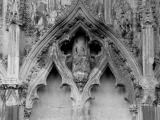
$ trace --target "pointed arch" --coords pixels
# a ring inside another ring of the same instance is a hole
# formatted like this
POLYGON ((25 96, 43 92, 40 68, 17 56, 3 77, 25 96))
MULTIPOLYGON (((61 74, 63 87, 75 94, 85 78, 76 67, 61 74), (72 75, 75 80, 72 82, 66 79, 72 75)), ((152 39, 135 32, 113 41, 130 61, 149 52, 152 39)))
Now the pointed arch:
POLYGON ((121 39, 121 37, 115 33, 113 29, 99 21, 97 21, 94 17, 90 15, 86 9, 84 7, 82 2, 78 1, 80 3, 77 3, 73 10, 69 15, 52 27, 48 33, 39 41, 38 42, 33 48, 30 53, 25 60, 20 70, 20 74, 23 79, 26 79, 26 77, 32 66, 34 66, 37 57, 48 44, 51 44, 51 42, 56 41, 56 37, 58 37, 61 35, 65 34, 65 29, 63 28, 67 27, 68 24, 72 26, 73 24, 73 27, 75 23, 80 23, 88 27, 89 30, 95 30, 96 32, 99 31, 98 35, 99 34, 101 34, 102 37, 109 37, 119 48, 125 55, 125 56, 128 60, 129 63, 134 70, 136 77, 139 79, 141 75, 141 72, 137 63, 132 55, 130 54, 122 43, 120 39, 121 39), (64 32, 61 34, 59 33, 64 32), (93 29, 90 28, 94 27, 93 28, 93 29), (78 19, 80 20, 77 20, 78 19))
MULTIPOLYGON (((33 47, 31 51, 25 60, 21 68, 20 69, 20 80, 21 78, 23 82, 28 82, 29 84, 28 94, 27 101, 28 101, 27 106, 30 107, 33 98, 38 97, 36 94, 38 84, 42 84, 46 85, 46 79, 53 65, 53 59, 50 54, 52 54, 51 48, 53 43, 57 43, 63 38, 67 36, 71 32, 75 30, 79 27, 83 27, 83 28, 99 37, 103 42, 107 39, 109 38, 117 47, 123 54, 127 61, 129 67, 131 68, 135 78, 138 82, 141 78, 142 74, 138 65, 135 59, 125 47, 121 41, 122 41, 120 35, 119 35, 110 27, 99 21, 92 16, 87 10, 84 6, 82 1, 78 0, 77 4, 75 6, 70 12, 68 16, 64 16, 64 18, 62 19, 45 34, 33 47), (38 62, 43 59, 44 65, 45 66, 40 66, 38 62), (43 58, 43 54, 47 55, 43 58), (44 60, 45 57, 46 60, 44 60)), ((109 61, 109 64, 114 74, 117 79, 121 79, 119 76, 118 70, 115 68, 110 57, 108 58, 111 60, 106 60, 108 59, 104 58, 104 64, 102 68, 101 68, 103 72, 103 70, 106 66, 108 62, 109 61)), ((101 69, 99 74, 98 72, 98 76, 97 79, 102 75, 101 69)), ((99 84, 98 80, 96 84, 99 84)), ((85 87, 90 87, 89 83, 88 86, 85 87)))

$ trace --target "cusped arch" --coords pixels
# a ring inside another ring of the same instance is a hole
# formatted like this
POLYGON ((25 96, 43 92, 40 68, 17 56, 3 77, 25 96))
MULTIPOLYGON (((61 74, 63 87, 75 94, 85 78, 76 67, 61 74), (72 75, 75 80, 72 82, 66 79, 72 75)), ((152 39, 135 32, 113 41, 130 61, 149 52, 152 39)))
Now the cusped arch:
MULTIPOLYGON (((130 79, 132 79, 131 76, 124 75, 124 76, 121 75, 122 73, 119 68, 114 64, 116 64, 113 59, 117 59, 116 58, 112 58, 111 55, 112 54, 109 49, 108 44, 106 47, 107 51, 106 52, 106 57, 103 57, 104 60, 101 61, 101 63, 97 69, 95 67, 95 72, 93 72, 93 75, 90 76, 92 77, 90 77, 88 82, 84 88, 83 96, 85 100, 83 101, 86 101, 90 99, 91 98, 92 98, 91 90, 94 85, 98 85, 99 87, 100 83, 100 78, 107 67, 109 67, 113 74, 116 80, 116 86, 121 85, 125 86, 126 91, 125 98, 125 99, 130 105, 135 103, 135 101, 134 82, 130 79), (94 73, 96 73, 95 75, 94 73)), ((126 67, 128 67, 129 69, 131 68, 127 65, 123 66, 126 67)), ((130 75, 133 73, 128 73, 128 75, 130 75)))
POLYGON ((41 86, 45 86, 47 85, 46 81, 49 74, 52 69, 54 64, 53 65, 53 61, 54 60, 50 59, 47 64, 45 68, 40 71, 36 78, 32 81, 30 83, 28 86, 28 88, 27 93, 28 93, 26 97, 26 108, 32 108, 34 103, 34 100, 38 99, 39 97, 37 93, 38 88, 41 86))
MULTIPOLYGON (((111 70, 116 79, 116 83, 118 84, 122 84, 131 90, 127 90, 127 95, 125 96, 127 99, 130 105, 134 103, 134 98, 133 100, 134 94, 133 89, 134 91, 134 86, 132 85, 132 81, 127 81, 131 84, 129 86, 123 82, 122 77, 118 74, 121 74, 117 71, 119 71, 114 65, 114 63, 111 58, 109 51, 108 51, 103 63, 98 70, 99 71, 97 75, 96 73, 97 76, 93 76, 93 77, 97 78, 97 82, 93 81, 89 81, 84 89, 84 93, 83 95, 85 100, 83 101, 88 101, 86 100, 92 98, 90 91, 90 90, 95 84, 98 85, 100 84, 100 78, 103 73, 108 66, 111 70), (129 99, 129 93, 131 97, 129 99), (90 87, 89 89, 87 88, 90 87), (90 95, 85 95, 88 94, 90 95)), ((35 100, 39 99, 39 97, 37 93, 38 88, 43 85, 47 85, 46 81, 49 74, 54 65, 56 66, 56 64, 54 60, 53 56, 50 56, 46 66, 41 70, 35 79, 30 82, 28 90, 28 94, 26 100, 26 108, 32 108, 35 100)), ((62 77, 62 85, 66 84, 65 83, 62 77)), ((61 77, 63 76, 62 74, 61 77)), ((57 69, 58 71, 58 68, 57 69)))
MULTIPOLYGON (((48 59, 46 62, 45 67, 39 68, 34 67, 37 66, 37 62, 42 55, 47 50, 48 50, 52 49, 52 45, 53 43, 57 43, 58 41, 61 37, 66 35, 68 31, 72 29, 76 29, 77 24, 78 25, 82 27, 84 27, 89 31, 96 34, 98 36, 103 40, 107 39, 108 38, 112 41, 123 54, 127 61, 129 67, 131 68, 135 78, 138 82, 141 78, 142 74, 137 63, 135 59, 129 52, 125 47, 121 41, 121 38, 112 28, 97 20, 90 14, 84 6, 82 2, 78 1, 78 2, 68 16, 67 16, 50 29, 44 36, 41 40, 37 42, 25 60, 21 68, 20 69, 20 78, 21 78, 23 82, 27 82, 28 79, 29 83, 29 87, 28 92, 30 97, 28 97, 28 101, 31 101, 32 96, 34 96, 33 99, 34 99, 36 93, 37 85, 42 84, 46 84, 46 79, 52 67, 53 63, 53 59, 50 54, 53 52, 48 52, 48 59), (38 71, 36 77, 34 77, 32 82, 32 77, 27 77, 32 75, 29 74, 36 72, 34 71, 38 71)), ((114 71, 115 76, 119 77, 116 71, 118 71, 114 68, 112 63, 109 63, 112 68, 114 71)), ((100 77, 102 73, 99 73, 98 77, 100 77)), ((33 105, 28 103, 28 108, 30 104, 31 105, 33 105)), ((107 64, 107 63, 108 62, 104 63, 107 64)))
MULTIPOLYGON (((32 66, 34 66, 36 59, 41 52, 42 52, 45 47, 56 39, 56 37, 60 37, 58 36, 63 35, 66 29, 63 28, 71 26, 74 24, 74 21, 78 22, 82 22, 82 23, 86 22, 86 24, 85 25, 92 30, 96 32, 100 31, 99 32, 98 34, 102 34, 99 36, 105 37, 109 37, 119 48, 125 55, 125 56, 128 60, 131 66, 134 70, 135 74, 137 78, 140 78, 141 74, 141 72, 137 63, 134 58, 127 50, 121 41, 121 37, 110 27, 97 20, 90 14, 88 12, 85 8, 82 2, 78 3, 77 4, 70 14, 61 21, 51 28, 49 32, 47 32, 41 40, 37 42, 25 60, 20 70, 20 74, 23 79, 26 79, 26 77, 32 66), (60 33, 60 32, 64 32, 61 34, 60 33), (84 20, 86 21, 83 21, 84 20)), ((70 29, 68 28, 67 28, 68 31, 70 29)))

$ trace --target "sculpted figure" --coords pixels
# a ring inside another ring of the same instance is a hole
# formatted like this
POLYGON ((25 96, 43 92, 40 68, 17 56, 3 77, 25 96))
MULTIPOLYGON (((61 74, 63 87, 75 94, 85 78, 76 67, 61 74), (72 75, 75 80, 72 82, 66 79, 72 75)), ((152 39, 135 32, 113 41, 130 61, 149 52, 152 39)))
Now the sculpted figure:
POLYGON ((87 81, 89 73, 90 73, 90 69, 89 56, 89 52, 87 47, 87 43, 86 45, 84 37, 80 36, 82 37, 78 37, 78 38, 74 45, 73 50, 73 57, 72 70, 75 81, 76 82, 78 87, 80 90, 81 92, 82 90, 82 89, 87 81))

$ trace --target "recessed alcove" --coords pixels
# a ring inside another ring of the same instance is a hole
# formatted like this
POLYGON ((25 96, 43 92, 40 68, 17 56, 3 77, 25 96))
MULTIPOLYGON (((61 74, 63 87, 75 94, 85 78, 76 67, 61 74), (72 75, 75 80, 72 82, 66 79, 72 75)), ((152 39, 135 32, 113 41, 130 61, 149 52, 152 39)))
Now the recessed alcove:
POLYGON ((70 90, 68 86, 63 86, 65 87, 61 88, 60 89, 61 81, 62 83, 61 78, 58 72, 54 66, 49 75, 47 79, 47 86, 41 87, 38 89, 39 101, 35 103, 33 107, 33 111, 31 116, 31 120, 64 120, 65 117, 65 120, 71 120, 71 107, 70 90))
POLYGON ((131 120, 131 115, 129 112, 129 104, 124 100, 125 92, 125 87, 122 85, 116 86, 116 80, 114 76, 109 67, 107 67, 102 76, 100 82, 101 83, 99 87, 94 87, 92 90, 92 94, 95 98, 91 103, 91 112, 92 120, 131 120))

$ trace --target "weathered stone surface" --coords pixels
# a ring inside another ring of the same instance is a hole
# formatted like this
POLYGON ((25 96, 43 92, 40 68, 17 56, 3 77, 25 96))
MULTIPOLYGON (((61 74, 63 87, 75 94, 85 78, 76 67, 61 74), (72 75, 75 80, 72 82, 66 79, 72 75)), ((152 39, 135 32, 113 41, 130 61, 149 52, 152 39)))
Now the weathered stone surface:
MULTIPOLYGON (((141 120, 141 105, 159 105, 159 94, 160 62, 159 21, 160 17, 159 13, 160 11, 159 6, 160 2, 157 0, 76 0, 1 0, 0 4, 0 79, 1 97, 3 102, 2 117, 5 117, 5 106, 9 106, 12 108, 19 105, 20 120, 28 120, 33 117, 33 109, 34 104, 39 98, 39 87, 47 85, 48 76, 55 65, 62 79, 61 84, 61 88, 70 88, 70 98, 72 99, 67 98, 71 103, 68 108, 69 112, 64 112, 64 114, 69 114, 67 119, 74 120, 91 120, 97 118, 92 116, 92 109, 96 114, 95 104, 99 104, 100 100, 94 102, 92 94, 95 87, 101 85, 101 77, 107 67, 109 67, 114 75, 116 81, 115 85, 120 88, 125 88, 125 93, 124 98, 128 103, 128 111, 127 116, 130 110, 131 115, 123 119, 128 119, 137 120, 141 120)), ((108 98, 103 92, 101 92, 94 98, 103 96, 106 101, 112 97, 108 98)), ((97 119, 108 119, 107 114, 97 119)), ((56 91, 54 95, 62 94, 64 99, 64 93, 56 91)), ((106 113, 104 106, 102 108, 106 113)), ((55 104, 60 102, 57 100, 55 104)), ((55 113, 59 111, 54 110, 55 113)), ((115 100, 121 99, 120 97, 115 100)), ((96 115, 99 116, 100 112, 96 115)), ((58 118, 59 112, 56 117, 58 118)))

